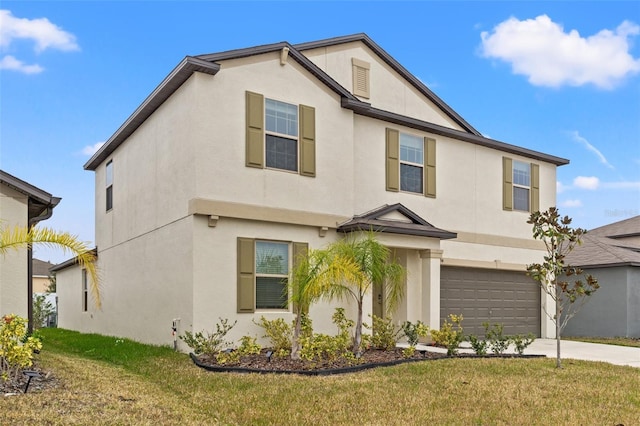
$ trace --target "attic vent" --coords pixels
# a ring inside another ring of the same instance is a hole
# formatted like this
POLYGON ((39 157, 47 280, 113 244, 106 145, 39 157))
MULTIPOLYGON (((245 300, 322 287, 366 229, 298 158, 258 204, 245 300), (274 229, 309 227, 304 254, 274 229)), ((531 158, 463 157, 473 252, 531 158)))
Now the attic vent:
POLYGON ((354 58, 352 58, 353 82, 353 94, 360 97, 367 98, 367 100, 370 96, 370 63, 354 58))

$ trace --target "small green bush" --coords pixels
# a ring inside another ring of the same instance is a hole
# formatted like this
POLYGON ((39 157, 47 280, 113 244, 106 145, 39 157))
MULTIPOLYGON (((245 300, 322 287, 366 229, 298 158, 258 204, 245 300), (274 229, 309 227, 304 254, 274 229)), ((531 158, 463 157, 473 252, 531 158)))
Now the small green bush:
POLYGON ((30 367, 33 363, 34 353, 42 349, 42 344, 40 340, 33 336, 28 336, 27 331, 27 320, 14 314, 10 314, 0 318, 0 378, 5 381, 10 379, 16 380, 23 368, 30 367))
POLYGON ((243 356, 253 354, 259 354, 261 350, 261 346, 257 342, 257 338, 248 336, 243 336, 241 339, 241 344, 237 349, 228 351, 223 351, 216 354, 216 359, 219 364, 238 363, 243 356))
MULTIPOLYGON (((367 341, 373 348, 381 350, 393 350, 396 346, 399 337, 402 330, 394 324, 392 318, 382 318, 372 315, 372 336, 367 336, 367 340, 363 335, 363 342, 367 341)), ((366 324, 365 327, 369 328, 366 324)))
POLYGON ((473 335, 468 335, 467 338, 471 345, 476 355, 486 355, 488 350, 489 344, 489 342, 485 340, 478 339, 477 336, 473 335))
POLYGON ((496 323, 491 326, 489 322, 485 322, 481 324, 485 327, 485 334, 488 341, 491 349, 494 354, 503 354, 506 350, 511 342, 511 338, 503 333, 504 326, 500 323, 496 323))
POLYGON ((219 318, 220 322, 216 324, 216 332, 211 333, 204 331, 193 333, 189 331, 185 331, 185 334, 178 337, 182 340, 192 349, 195 354, 214 355, 226 348, 231 346, 232 342, 226 341, 225 337, 228 333, 235 325, 237 321, 232 324, 228 324, 228 319, 219 318))
POLYGON ((462 325, 461 324, 464 316, 460 315, 449 314, 450 324, 446 319, 439 330, 431 330, 431 335, 433 340, 436 345, 447 347, 447 354, 452 355, 457 354, 457 350, 464 337, 462 325))
MULTIPOLYGON (((261 316, 260 321, 256 324, 265 330, 265 337, 269 338, 271 347, 275 356, 284 357, 288 356, 291 352, 293 335, 293 325, 288 323, 283 318, 277 318, 273 320, 268 320, 263 316, 261 316)), ((310 321, 308 325, 310 326, 310 321)))
POLYGON ((301 344, 300 357, 308 361, 317 362, 323 360, 333 361, 341 357, 355 362, 357 358, 350 350, 352 343, 351 329, 354 327, 354 321, 346 318, 343 308, 336 308, 336 311, 332 317, 333 323, 338 327, 338 334, 334 336, 318 333, 307 334, 301 337, 301 344))
POLYGON ((429 327, 420 321, 417 321, 415 324, 409 321, 405 321, 402 326, 403 331, 408 340, 409 345, 415 347, 418 343, 420 337, 426 337, 429 333, 429 327))
POLYGON ((535 340, 535 335, 532 333, 530 333, 525 336, 521 335, 515 335, 511 337, 511 341, 515 344, 516 351, 519 355, 523 354, 525 349, 535 340))

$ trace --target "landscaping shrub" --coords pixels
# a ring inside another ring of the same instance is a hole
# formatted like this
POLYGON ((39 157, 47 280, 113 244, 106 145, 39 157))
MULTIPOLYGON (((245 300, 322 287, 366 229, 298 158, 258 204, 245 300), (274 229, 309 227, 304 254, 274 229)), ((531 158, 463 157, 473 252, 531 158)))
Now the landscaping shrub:
POLYGON ((14 314, 3 316, 0 320, 0 377, 3 381, 10 380, 16 380, 23 368, 30 367, 33 363, 34 352, 41 350, 42 346, 40 339, 27 335, 27 320, 14 314))
MULTIPOLYGON (((372 336, 363 336, 363 342, 370 343, 371 347, 380 350, 391 350, 395 348, 398 339, 402 330, 394 324, 392 318, 388 317, 386 318, 382 318, 372 315, 372 336)), ((365 323, 365 327, 369 328, 365 323)))
POLYGON ((322 360, 333 361, 341 357, 354 361, 357 359, 354 353, 349 350, 352 344, 351 330, 354 326, 354 321, 347 319, 343 308, 336 308, 336 311, 332 317, 333 322, 337 327, 339 331, 336 336, 332 336, 319 333, 303 333, 301 340, 302 347, 300 351, 300 357, 308 361, 318 362, 322 360))
POLYGON ((503 354, 508 347, 511 341, 511 338, 503 333, 504 326, 500 323, 496 323, 491 326, 489 322, 482 322, 483 327, 484 325, 486 338, 493 353, 496 354, 503 354))
POLYGON ((452 355, 457 354, 457 350, 464 337, 462 325, 461 324, 464 316, 460 315, 449 314, 449 318, 452 322, 450 323, 445 319, 440 329, 441 330, 431 330, 431 335, 433 340, 436 345, 447 347, 447 354, 452 355))
POLYGON ((233 350, 228 350, 220 352, 216 355, 216 359, 219 364, 235 363, 239 362, 242 356, 255 354, 259 354, 261 350, 261 346, 257 343, 257 339, 255 337, 247 336, 243 336, 240 341, 240 345, 237 349, 233 350))
POLYGON ((224 340, 226 335, 235 325, 237 321, 232 324, 228 324, 228 319, 219 318, 220 322, 216 324, 216 332, 211 333, 204 331, 193 333, 186 330, 184 335, 178 337, 182 340, 192 349, 195 354, 214 355, 231 346, 234 343, 224 340))
POLYGON ((415 347, 418 343, 420 337, 426 337, 429 333, 429 327, 420 321, 417 321, 415 324, 409 321, 405 321, 402 326, 403 333, 407 338, 410 346, 415 347))
POLYGON ((526 335, 526 336, 518 334, 511 337, 511 341, 514 343, 516 351, 519 355, 523 354, 525 349, 535 340, 535 336, 532 332, 526 335))
MULTIPOLYGON (((293 326, 287 323, 284 319, 280 318, 269 320, 262 316, 257 324, 265 330, 265 337, 270 338, 270 345, 275 356, 286 357, 291 353, 293 333, 293 326)), ((306 319, 309 322, 306 327, 310 327, 310 320, 306 319)), ((303 323, 303 330, 305 327, 303 323)))
POLYGON ((478 339, 478 337, 474 335, 468 335, 467 338, 471 345, 476 355, 486 355, 488 350, 489 342, 485 340, 478 339))

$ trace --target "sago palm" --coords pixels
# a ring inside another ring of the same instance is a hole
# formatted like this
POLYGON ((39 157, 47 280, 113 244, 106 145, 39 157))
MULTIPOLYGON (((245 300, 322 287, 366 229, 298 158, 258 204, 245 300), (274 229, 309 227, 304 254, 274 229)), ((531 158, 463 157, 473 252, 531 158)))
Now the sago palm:
POLYGON ((94 253, 86 244, 70 233, 57 231, 46 227, 25 227, 17 226, 13 228, 0 227, 0 255, 4 256, 8 251, 31 247, 35 244, 62 249, 65 253, 69 253, 76 257, 77 263, 86 270, 89 278, 91 291, 96 307, 100 309, 101 305, 99 290, 99 279, 95 263, 96 257, 94 253))

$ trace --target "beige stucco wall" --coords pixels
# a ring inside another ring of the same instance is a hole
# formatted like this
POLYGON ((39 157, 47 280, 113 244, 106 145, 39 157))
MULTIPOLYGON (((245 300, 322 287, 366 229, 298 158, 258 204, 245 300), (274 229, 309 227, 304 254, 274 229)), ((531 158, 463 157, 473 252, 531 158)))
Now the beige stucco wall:
POLYGON ((334 46, 305 50, 304 55, 349 91, 353 93, 352 57, 370 63, 370 98, 360 98, 377 108, 416 118, 458 130, 463 130, 460 126, 438 108, 412 85, 405 80, 386 63, 360 42, 353 42, 334 46))
POLYGON ((33 285, 33 293, 46 293, 48 286, 49 288, 50 282, 49 277, 35 276, 34 275, 32 279, 33 285))
MULTIPOLYGON (((28 260, 26 249, 11 250, 0 257, 0 316, 13 313, 26 318, 28 306, 27 296, 28 260)), ((12 228, 16 226, 26 227, 28 219, 28 197, 0 183, 0 226, 12 228)))

